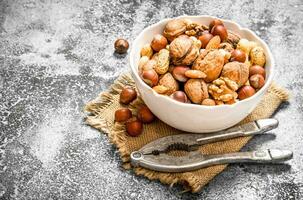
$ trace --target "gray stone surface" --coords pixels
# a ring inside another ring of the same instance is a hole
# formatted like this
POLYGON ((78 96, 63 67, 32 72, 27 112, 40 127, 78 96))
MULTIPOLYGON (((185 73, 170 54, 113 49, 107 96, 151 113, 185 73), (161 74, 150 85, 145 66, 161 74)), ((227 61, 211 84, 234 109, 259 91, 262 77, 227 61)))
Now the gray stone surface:
POLYGON ((302 107, 303 97, 302 91, 303 81, 303 0, 283 1, 259 1, 255 0, 235 1, 140 1, 121 0, 117 1, 83 1, 79 0, 69 1, 0 0, 0 158, 0 199, 221 199, 303 199, 303 124, 302 107), (253 30, 268 43, 276 60, 275 81, 290 90, 293 96, 288 103, 283 104, 275 116, 280 120, 280 127, 275 131, 276 137, 256 137, 244 148, 247 150, 279 147, 293 150, 295 158, 286 165, 265 166, 261 165, 230 165, 223 173, 219 175, 198 194, 180 194, 181 186, 170 188, 158 182, 135 176, 132 172, 123 170, 120 166, 121 162, 116 149, 109 143, 107 138, 95 130, 83 124, 83 105, 92 99, 101 91, 106 89, 120 73, 128 70, 128 55, 120 56, 113 54, 113 43, 117 37, 123 37, 132 42, 142 29, 164 18, 184 14, 208 14, 233 20, 253 30))

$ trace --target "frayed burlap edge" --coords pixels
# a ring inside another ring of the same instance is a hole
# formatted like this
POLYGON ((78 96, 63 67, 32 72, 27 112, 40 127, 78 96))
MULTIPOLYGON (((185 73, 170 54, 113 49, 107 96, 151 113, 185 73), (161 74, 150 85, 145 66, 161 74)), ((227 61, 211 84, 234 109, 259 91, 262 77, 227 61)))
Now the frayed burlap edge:
MULTIPOLYGON (((129 162, 130 158, 130 153, 126 146, 126 138, 124 125, 120 124, 113 126, 113 124, 109 122, 104 119, 99 117, 98 113, 102 113, 106 109, 113 103, 113 96, 121 91, 123 87, 127 85, 131 87, 135 88, 135 84, 130 74, 123 74, 116 80, 107 92, 102 92, 97 98, 90 102, 85 106, 85 110, 93 115, 87 116, 85 121, 89 125, 97 129, 102 131, 107 134, 111 142, 116 145, 120 154, 122 161, 124 162, 123 167, 126 169, 131 169, 131 166, 129 162)), ((162 183, 172 186, 177 183, 180 183, 189 187, 184 191, 198 192, 205 185, 201 185, 199 181, 191 172, 183 173, 182 179, 178 174, 174 173, 164 173, 152 171, 144 168, 139 167, 134 169, 134 170, 137 175, 143 175, 151 180, 158 180, 162 183)), ((287 101, 289 98, 289 94, 285 89, 278 86, 274 83, 268 88, 268 92, 278 96, 281 101, 287 101)), ((139 98, 131 104, 130 108, 133 112, 137 106, 144 102, 139 98)), ((216 165, 217 169, 220 173, 225 169, 227 165, 216 165)), ((252 137, 247 137, 245 143, 246 144, 252 137)), ((239 151, 242 147, 240 148, 234 150, 239 151)))

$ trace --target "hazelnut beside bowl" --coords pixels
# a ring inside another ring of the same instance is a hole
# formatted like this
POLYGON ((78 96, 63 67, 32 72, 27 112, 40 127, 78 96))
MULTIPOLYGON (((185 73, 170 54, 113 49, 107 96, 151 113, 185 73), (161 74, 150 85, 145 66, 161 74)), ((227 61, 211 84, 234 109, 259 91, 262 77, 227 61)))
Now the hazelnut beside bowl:
MULTIPOLYGON (((267 44, 249 29, 243 28, 234 22, 227 20, 220 19, 223 23, 227 30, 237 34, 242 37, 254 42, 264 49, 264 53, 266 57, 266 62, 264 67, 263 63, 256 62, 255 65, 261 65, 265 70, 266 77, 264 86, 260 89, 252 96, 236 102, 230 105, 225 104, 223 105, 209 106, 200 104, 193 104, 183 103, 175 100, 169 96, 161 95, 156 92, 141 79, 138 70, 138 66, 141 48, 153 40, 154 35, 158 34, 162 34, 166 25, 171 19, 165 19, 144 29, 134 41, 132 47, 130 54, 130 63, 132 74, 138 90, 142 98, 150 110, 161 120, 168 125, 187 132, 200 133, 214 132, 228 128, 238 123, 251 113, 260 101, 266 92, 272 81, 274 66, 274 60, 267 44)), ((181 16, 175 19, 189 20, 204 24, 208 24, 216 18, 211 16, 181 16)), ((256 49, 256 57, 260 54, 256 49)), ((174 35, 174 37, 178 37, 179 33, 174 35)))

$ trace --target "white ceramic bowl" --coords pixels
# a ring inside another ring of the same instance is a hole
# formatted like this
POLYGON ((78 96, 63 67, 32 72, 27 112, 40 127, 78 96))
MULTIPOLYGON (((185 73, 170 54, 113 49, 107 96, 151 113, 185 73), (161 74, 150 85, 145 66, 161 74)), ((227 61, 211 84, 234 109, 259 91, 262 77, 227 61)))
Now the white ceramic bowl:
MULTIPOLYGON (((138 36, 133 43, 130 55, 130 64, 133 78, 134 78, 137 88, 144 101, 153 113, 161 120, 171 126, 184 131, 198 133, 212 132, 222 130, 232 126, 244 119, 258 104, 269 87, 273 77, 274 61, 273 57, 266 43, 250 30, 239 26, 239 25, 229 20, 221 19, 228 30, 233 31, 238 34, 243 38, 254 41, 264 48, 266 56, 266 83, 256 94, 251 97, 231 105, 209 106, 181 103, 170 98, 168 96, 160 95, 153 91, 138 75, 138 64, 140 57, 140 50, 144 44, 151 42, 154 35, 158 33, 162 33, 166 24, 170 19, 165 19, 144 29, 138 36)), ((216 17, 209 16, 181 16, 180 18, 184 18, 207 25, 216 17)))

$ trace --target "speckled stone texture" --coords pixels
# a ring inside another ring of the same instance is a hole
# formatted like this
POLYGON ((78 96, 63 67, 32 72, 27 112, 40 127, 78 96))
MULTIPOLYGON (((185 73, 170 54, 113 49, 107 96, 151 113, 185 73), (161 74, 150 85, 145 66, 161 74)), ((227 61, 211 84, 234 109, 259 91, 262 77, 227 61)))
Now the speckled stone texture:
POLYGON ((241 1, 230 0, 224 1, 132 1, 128 0, 112 1, 87 1, 73 0, 68 1, 0 0, 0 158, 0 199, 303 199, 303 104, 303 33, 303 0, 285 1, 256 1, 249 0, 241 1), (254 31, 268 43, 276 60, 275 81, 290 90, 293 95, 288 103, 283 104, 275 116, 280 122, 275 138, 267 136, 256 137, 246 146, 245 150, 264 148, 282 148, 291 149, 294 153, 294 159, 287 165, 265 165, 232 164, 198 194, 180 194, 181 186, 170 188, 158 182, 135 176, 132 172, 123 170, 120 166, 121 162, 117 151, 108 141, 106 136, 83 124, 83 105, 92 99, 101 91, 106 89, 120 73, 128 70, 128 54, 122 56, 114 54, 113 44, 116 38, 123 37, 132 42, 142 29, 164 18, 177 16, 185 14, 207 14, 230 19, 254 31))

